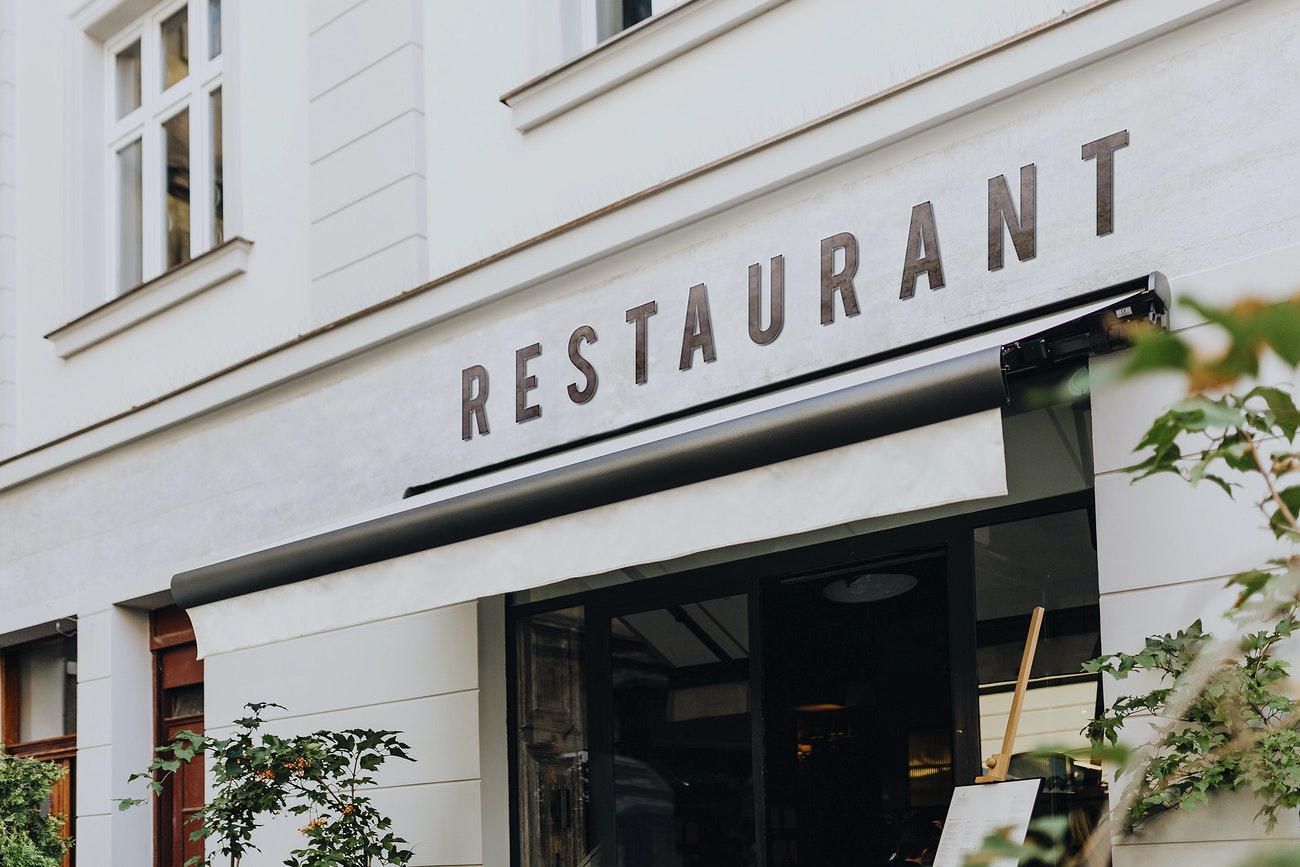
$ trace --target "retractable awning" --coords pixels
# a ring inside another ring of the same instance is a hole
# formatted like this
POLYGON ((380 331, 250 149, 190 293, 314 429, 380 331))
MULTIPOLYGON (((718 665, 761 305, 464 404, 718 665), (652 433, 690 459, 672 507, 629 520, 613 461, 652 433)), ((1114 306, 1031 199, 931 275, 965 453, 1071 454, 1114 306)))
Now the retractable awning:
MULTIPOLYGON (((1000 411, 1005 402, 1004 346, 1017 345, 1016 359, 1051 352, 1046 343, 1027 353, 1020 343, 1109 306, 1138 290, 1161 291, 1162 275, 1120 285, 1103 299, 944 343, 939 346, 722 408, 637 434, 424 493, 377 514, 177 574, 171 583, 175 602, 190 610, 205 655, 289 635, 358 623, 696 553, 1007 492, 1000 411), (221 620, 220 640, 205 640, 205 623, 221 620)), ((1067 337, 1056 344, 1077 349, 1078 339, 1067 337)))

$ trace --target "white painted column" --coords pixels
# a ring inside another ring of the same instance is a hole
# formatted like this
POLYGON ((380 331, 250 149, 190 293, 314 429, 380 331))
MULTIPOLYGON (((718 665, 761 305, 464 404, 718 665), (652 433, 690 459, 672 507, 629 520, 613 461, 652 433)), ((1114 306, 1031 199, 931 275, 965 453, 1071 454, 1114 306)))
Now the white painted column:
POLYGON ((151 864, 153 832, 152 807, 146 804, 125 812, 119 811, 115 799, 129 796, 144 797, 146 791, 140 782, 128 788, 127 777, 145 768, 151 759, 153 723, 152 656, 149 649, 149 620, 147 611, 117 607, 78 615, 78 680, 75 837, 79 864, 151 864))

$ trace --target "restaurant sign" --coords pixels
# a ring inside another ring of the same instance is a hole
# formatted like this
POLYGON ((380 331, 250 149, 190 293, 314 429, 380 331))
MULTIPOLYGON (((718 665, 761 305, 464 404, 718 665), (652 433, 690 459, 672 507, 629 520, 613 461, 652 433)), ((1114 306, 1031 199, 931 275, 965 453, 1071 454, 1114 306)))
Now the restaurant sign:
POLYGON ((452 464, 482 465, 673 414, 801 375, 880 355, 1006 314, 1011 299, 997 296, 997 274, 1010 265, 1036 259, 1045 222, 1060 236, 1101 238, 1115 232, 1117 151, 1130 144, 1127 129, 1081 144, 1074 174, 1064 178, 1063 162, 1052 164, 1053 182, 1074 189, 1052 197, 1054 224, 1041 218, 1039 164, 1030 161, 1014 173, 989 176, 981 202, 967 195, 947 213, 932 199, 893 211, 863 208, 853 185, 779 209, 694 247, 654 260, 635 270, 478 333, 462 356, 456 417, 442 420, 476 456, 452 464), (943 300, 908 317, 889 310, 917 306, 925 296, 943 300), (881 240, 895 236, 893 278, 888 278, 889 249, 881 240), (868 326, 849 335, 847 321, 869 319, 868 326), (732 368, 719 376, 691 372, 727 366, 732 368), (962 233, 955 243, 948 238, 949 225, 962 233), (825 230, 808 235, 815 217, 825 230), (984 232, 970 231, 982 215, 984 232), (556 430, 542 433, 553 416, 556 430), (498 450, 485 444, 508 439, 498 450), (838 210, 842 224, 830 225, 838 210))

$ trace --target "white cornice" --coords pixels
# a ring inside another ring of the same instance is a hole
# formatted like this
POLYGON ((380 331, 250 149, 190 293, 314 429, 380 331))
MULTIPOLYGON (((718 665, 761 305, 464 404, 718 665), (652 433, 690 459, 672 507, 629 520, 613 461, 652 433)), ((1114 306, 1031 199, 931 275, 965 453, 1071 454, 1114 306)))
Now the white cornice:
POLYGON ((145 321, 182 302, 246 272, 253 243, 243 238, 235 238, 192 260, 138 286, 45 335, 54 344, 59 357, 66 359, 102 341, 145 321))
POLYGON ((632 79, 637 77, 783 3, 788 0, 689 0, 608 39, 587 52, 503 95, 499 100, 511 108, 515 127, 525 132, 632 79))

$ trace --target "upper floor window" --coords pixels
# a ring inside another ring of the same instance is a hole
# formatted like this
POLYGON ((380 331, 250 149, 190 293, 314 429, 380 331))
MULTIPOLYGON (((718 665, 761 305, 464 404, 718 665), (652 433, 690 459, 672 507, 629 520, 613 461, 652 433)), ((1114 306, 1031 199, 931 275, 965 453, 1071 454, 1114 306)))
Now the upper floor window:
POLYGON ((224 242, 221 0, 191 0, 160 5, 108 43, 108 138, 106 152, 110 185, 108 224, 113 237, 109 244, 115 292, 120 293, 224 242))
POLYGON ((683 0, 589 0, 590 12, 590 21, 587 44, 583 47, 589 48, 631 27, 652 16, 679 4, 683 0))

